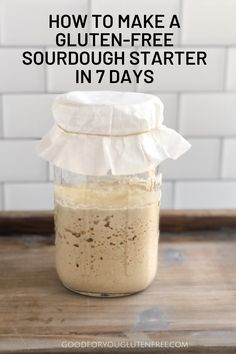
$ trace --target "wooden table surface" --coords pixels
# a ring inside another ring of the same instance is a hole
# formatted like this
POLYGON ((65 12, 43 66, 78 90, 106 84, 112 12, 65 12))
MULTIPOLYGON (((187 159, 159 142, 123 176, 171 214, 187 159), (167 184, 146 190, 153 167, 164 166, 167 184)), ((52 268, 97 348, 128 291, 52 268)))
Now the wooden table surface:
POLYGON ((210 231, 170 235, 162 232, 159 253, 159 271, 153 284, 144 292, 124 298, 108 299, 90 298, 73 293, 63 287, 57 277, 55 269, 53 239, 47 236, 17 236, 0 237, 0 353, 14 352, 45 353, 69 352, 88 353, 137 353, 141 352, 170 353, 236 353, 236 232, 220 233, 210 231), (102 350, 101 345, 107 348, 102 350))

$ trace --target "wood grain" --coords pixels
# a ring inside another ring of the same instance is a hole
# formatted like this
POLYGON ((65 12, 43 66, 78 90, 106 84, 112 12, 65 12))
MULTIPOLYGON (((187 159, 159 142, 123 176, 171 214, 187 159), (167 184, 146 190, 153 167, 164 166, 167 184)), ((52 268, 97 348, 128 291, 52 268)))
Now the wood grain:
POLYGON ((159 254, 159 271, 152 285, 144 292, 124 298, 109 299, 89 298, 70 292, 61 285, 55 272, 53 238, 40 236, 0 237, 0 353, 68 353, 72 352, 87 353, 157 353, 236 353, 236 236, 235 232, 217 235, 203 233, 171 235, 162 233, 159 254), (188 342, 188 347, 183 349, 175 348, 134 348, 101 349, 88 347, 81 350, 74 348, 66 349, 61 346, 65 343, 79 343, 86 341, 91 344, 100 341, 126 343, 134 345, 134 343, 156 341, 160 344, 166 342, 188 342))
MULTIPOLYGON (((166 210, 161 211, 160 220, 160 230, 163 232, 180 232, 198 230, 213 230, 232 229, 236 229, 236 210, 166 210)), ((28 234, 43 235, 50 235, 54 233, 53 211, 34 211, 16 212, 2 211, 0 214, 0 235, 24 235, 28 234)))

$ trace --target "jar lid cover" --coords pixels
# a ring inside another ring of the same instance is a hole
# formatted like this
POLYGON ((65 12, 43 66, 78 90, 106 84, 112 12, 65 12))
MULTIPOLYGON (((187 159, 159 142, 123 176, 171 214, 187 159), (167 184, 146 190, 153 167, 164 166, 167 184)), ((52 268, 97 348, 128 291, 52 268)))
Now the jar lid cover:
POLYGON ((147 94, 128 92, 99 91, 95 92, 72 92, 58 96, 53 105, 53 113, 56 123, 66 130, 73 132, 88 133, 110 135, 121 135, 141 133, 157 128, 163 121, 163 104, 157 96, 147 94))
POLYGON ((52 109, 55 121, 55 125, 41 141, 38 147, 39 155, 57 166, 76 173, 90 175, 105 175, 109 173, 120 175, 144 172, 154 167, 167 158, 177 158, 190 148, 190 144, 179 134, 163 125, 163 104, 157 96, 143 93, 107 91, 92 92, 70 92, 59 96, 55 99, 52 109))

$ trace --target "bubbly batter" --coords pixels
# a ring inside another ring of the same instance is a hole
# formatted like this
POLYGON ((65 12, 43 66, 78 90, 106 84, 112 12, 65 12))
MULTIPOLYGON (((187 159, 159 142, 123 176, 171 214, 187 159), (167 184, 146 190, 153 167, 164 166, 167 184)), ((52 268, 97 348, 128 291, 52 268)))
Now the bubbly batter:
POLYGON ((55 185, 55 197, 56 207, 55 214, 56 236, 56 263, 59 276, 65 286, 75 291, 92 295, 114 296, 128 294, 142 290, 148 286, 155 276, 157 265, 157 256, 159 220, 159 209, 160 191, 134 181, 134 184, 107 183, 88 183, 71 186, 55 185))

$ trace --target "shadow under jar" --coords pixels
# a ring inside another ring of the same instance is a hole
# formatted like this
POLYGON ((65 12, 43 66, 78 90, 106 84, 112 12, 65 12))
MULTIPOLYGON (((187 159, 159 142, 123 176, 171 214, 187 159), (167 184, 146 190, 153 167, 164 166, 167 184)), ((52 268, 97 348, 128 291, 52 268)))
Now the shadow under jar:
POLYGON ((142 290, 149 286, 155 276, 157 268, 157 255, 159 231, 159 216, 161 177, 156 168, 141 174, 122 176, 109 176, 103 177, 78 175, 59 168, 55 168, 55 218, 56 240, 56 266, 58 274, 63 284, 68 288, 76 292, 92 296, 114 297, 128 295, 142 290))

